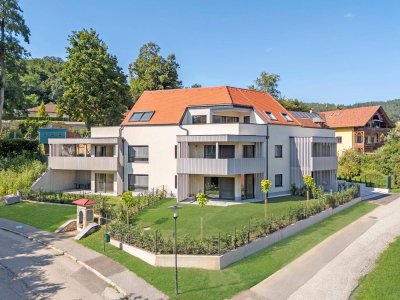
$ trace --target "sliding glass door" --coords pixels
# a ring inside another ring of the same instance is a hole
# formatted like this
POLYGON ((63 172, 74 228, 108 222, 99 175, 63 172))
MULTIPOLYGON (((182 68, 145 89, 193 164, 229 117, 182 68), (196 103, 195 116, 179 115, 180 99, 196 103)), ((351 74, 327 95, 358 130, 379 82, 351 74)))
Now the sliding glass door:
POLYGON ((96 192, 101 193, 113 193, 114 191, 114 174, 98 173, 96 173, 95 176, 95 186, 96 192))

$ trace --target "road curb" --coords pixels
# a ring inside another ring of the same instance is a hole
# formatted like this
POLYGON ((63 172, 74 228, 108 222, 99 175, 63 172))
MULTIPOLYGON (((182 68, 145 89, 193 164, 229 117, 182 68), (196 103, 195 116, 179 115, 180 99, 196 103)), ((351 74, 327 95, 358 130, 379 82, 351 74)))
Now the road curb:
POLYGON ((86 264, 86 263, 78 259, 74 256, 63 250, 50 244, 40 240, 36 238, 25 234, 5 227, 0 226, 0 229, 9 232, 23 237, 41 244, 52 249, 53 250, 65 256, 84 267, 86 269, 91 272, 111 286, 115 289, 126 298, 127 296, 128 298, 128 293, 107 277, 101 274, 100 272, 86 264))

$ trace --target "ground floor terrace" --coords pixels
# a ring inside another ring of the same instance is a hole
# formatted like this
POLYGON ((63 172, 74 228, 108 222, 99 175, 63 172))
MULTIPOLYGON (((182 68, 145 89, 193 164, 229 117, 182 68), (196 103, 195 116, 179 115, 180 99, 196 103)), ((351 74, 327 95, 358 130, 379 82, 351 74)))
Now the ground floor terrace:
POLYGON ((118 195, 118 189, 117 172, 107 171, 95 171, 73 170, 55 170, 49 169, 32 185, 32 189, 37 190, 60 192, 83 193, 109 194, 114 195, 118 195))
POLYGON ((182 174, 178 174, 178 201, 180 201, 193 198, 194 199, 197 193, 205 193, 209 199, 234 200, 236 201, 256 199, 261 200, 263 197, 260 187, 260 182, 262 178, 262 174, 258 173, 253 174, 223 175, 216 175, 182 174))

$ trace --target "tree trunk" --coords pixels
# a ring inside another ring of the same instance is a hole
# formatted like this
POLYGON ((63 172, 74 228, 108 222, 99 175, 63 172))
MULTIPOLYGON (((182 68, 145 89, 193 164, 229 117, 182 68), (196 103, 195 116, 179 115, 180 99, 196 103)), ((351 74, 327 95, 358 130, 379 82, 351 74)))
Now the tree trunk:
POLYGON ((267 197, 265 192, 264 197, 264 208, 265 220, 265 224, 267 221, 267 197))
POLYGON ((0 44, 1 42, 0 49, 0 56, 1 74, 1 78, 0 97, 0 133, 2 129, 2 122, 3 110, 5 98, 5 87, 6 79, 5 68, 6 70, 5 61, 5 24, 4 19, 5 18, 1 19, 0 25, 1 29, 0 28, 1 33, 0 44))
POLYGON ((201 242, 203 239, 203 216, 201 216, 201 242))

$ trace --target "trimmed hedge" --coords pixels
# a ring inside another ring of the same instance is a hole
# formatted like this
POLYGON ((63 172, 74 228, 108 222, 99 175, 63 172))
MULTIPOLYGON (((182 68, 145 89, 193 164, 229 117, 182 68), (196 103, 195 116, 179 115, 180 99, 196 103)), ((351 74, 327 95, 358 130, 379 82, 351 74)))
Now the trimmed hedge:
MULTIPOLYGON (((301 204, 294 208, 290 208, 287 213, 279 216, 271 216, 267 222, 263 219, 255 219, 251 221, 249 225, 237 227, 234 232, 224 233, 219 236, 212 236, 200 240, 186 234, 177 241, 177 253, 182 254, 207 255, 220 255, 255 240, 268 235, 274 232, 325 210, 330 207, 334 208, 339 205, 350 201, 359 196, 359 185, 347 185, 345 189, 338 192, 327 195, 321 195, 318 201, 310 203, 309 207, 305 204, 301 204)), ((173 242, 172 237, 165 237, 156 231, 146 231, 136 226, 127 225, 119 220, 114 220, 109 227, 109 232, 111 237, 123 243, 147 250, 148 251, 159 254, 173 254, 173 242)))

